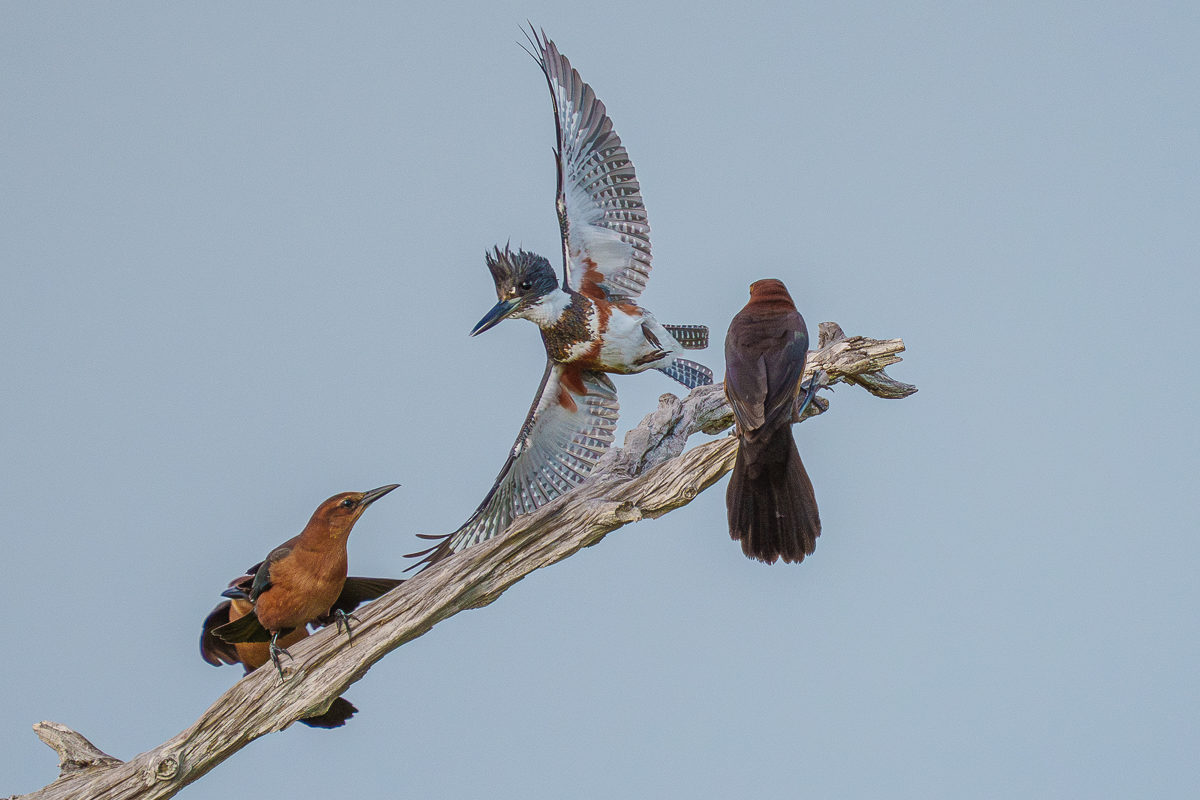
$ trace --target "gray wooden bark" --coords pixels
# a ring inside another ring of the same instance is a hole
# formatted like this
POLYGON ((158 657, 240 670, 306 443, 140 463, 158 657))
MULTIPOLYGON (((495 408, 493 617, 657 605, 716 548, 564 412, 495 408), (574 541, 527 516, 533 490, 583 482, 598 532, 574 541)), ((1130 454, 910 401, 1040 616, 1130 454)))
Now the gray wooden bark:
MULTIPOLYGON (((319 714, 386 654, 462 610, 485 606, 534 570, 558 562, 629 522, 663 515, 690 502, 732 468, 738 442, 732 435, 683 451, 693 432, 719 433, 734 423, 720 384, 694 389, 685 400, 663 394, 658 408, 627 434, 623 448, 613 448, 584 485, 533 513, 518 518, 503 535, 429 567, 359 612, 352 645, 331 626, 289 648, 295 658, 285 661, 286 684, 268 667, 243 678, 224 694, 189 728, 161 745, 124 762, 100 751, 81 735, 58 723, 42 722, 34 726, 36 733, 60 754, 60 777, 49 785, 18 800, 146 800, 171 797, 256 738, 286 728, 299 718, 319 714)), ((883 398, 905 398, 917 389, 889 378, 883 368, 901 360, 903 341, 846 337, 835 323, 821 323, 819 348, 810 353, 806 377, 816 374, 821 384, 851 383, 883 398)), ((818 397, 804 418, 814 416, 829 408, 828 400, 818 397)))

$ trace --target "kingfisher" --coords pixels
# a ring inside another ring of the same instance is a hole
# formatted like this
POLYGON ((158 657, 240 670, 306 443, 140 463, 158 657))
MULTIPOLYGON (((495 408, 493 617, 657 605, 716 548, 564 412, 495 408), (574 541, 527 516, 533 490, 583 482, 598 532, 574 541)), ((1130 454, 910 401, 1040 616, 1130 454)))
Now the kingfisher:
POLYGON ((529 319, 540 328, 547 355, 546 369, 529 413, 493 487, 466 523, 451 535, 417 535, 440 543, 410 556, 424 558, 413 567, 431 564, 504 531, 516 516, 533 511, 584 482, 613 440, 619 412, 616 390, 607 373, 634 374, 655 368, 691 389, 713 383, 709 368, 679 357, 680 351, 708 347, 708 328, 700 325, 663 325, 636 302, 651 273, 650 229, 633 165, 601 101, 546 35, 532 30, 525 33, 533 50, 526 49, 542 69, 550 90, 556 126, 557 215, 562 243, 563 280, 545 257, 522 249, 495 248, 484 256, 499 300, 471 331, 473 337, 509 318, 529 319))

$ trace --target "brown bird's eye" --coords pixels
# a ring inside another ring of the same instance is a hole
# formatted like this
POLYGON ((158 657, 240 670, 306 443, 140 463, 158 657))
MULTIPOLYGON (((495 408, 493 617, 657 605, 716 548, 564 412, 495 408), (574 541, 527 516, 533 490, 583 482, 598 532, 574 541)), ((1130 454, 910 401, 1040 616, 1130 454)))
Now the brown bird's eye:
POLYGON ((348 498, 342 501, 341 506, 349 509, 355 507, 355 503, 352 499, 348 498))
POLYGON ((531 289, 532 285, 531 281, 524 281, 519 284, 519 288, 523 291, 527 291, 531 289))

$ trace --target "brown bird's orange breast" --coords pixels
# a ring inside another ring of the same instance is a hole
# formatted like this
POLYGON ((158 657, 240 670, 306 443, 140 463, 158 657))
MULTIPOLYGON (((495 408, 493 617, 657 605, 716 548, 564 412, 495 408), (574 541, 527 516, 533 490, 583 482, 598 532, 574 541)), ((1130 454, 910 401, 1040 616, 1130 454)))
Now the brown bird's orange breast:
POLYGON ((327 613, 342 591, 347 574, 347 563, 344 547, 340 553, 314 552, 297 547, 290 555, 271 566, 271 587, 257 598, 255 607, 259 620, 266 629, 274 631, 284 628, 297 628, 327 613))

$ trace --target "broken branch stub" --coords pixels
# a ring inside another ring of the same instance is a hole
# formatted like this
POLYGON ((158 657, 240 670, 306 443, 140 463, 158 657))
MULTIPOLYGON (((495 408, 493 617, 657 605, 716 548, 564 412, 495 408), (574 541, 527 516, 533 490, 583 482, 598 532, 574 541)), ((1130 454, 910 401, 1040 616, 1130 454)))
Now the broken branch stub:
POLYGON ((40 739, 58 753, 60 758, 60 777, 73 773, 91 769, 113 766, 124 762, 101 751, 82 735, 62 724, 48 721, 42 721, 34 725, 33 729, 40 739))

